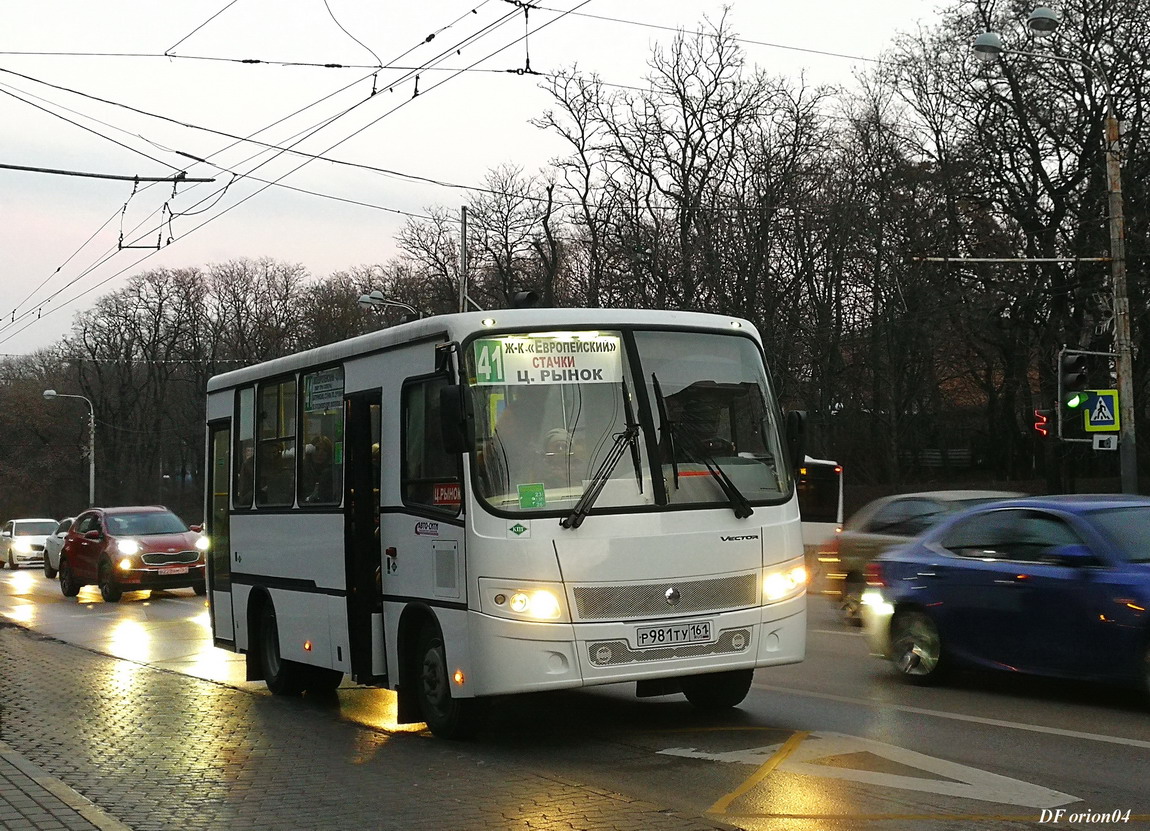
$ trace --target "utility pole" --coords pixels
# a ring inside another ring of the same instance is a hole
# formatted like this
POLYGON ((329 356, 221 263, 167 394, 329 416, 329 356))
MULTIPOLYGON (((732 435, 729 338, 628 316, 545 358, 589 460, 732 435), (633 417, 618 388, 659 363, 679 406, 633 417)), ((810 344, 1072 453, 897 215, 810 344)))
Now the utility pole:
POLYGON ((467 227, 467 208, 465 204, 461 210, 460 260, 459 297, 458 296, 459 306, 458 310, 462 313, 466 311, 468 272, 467 227))

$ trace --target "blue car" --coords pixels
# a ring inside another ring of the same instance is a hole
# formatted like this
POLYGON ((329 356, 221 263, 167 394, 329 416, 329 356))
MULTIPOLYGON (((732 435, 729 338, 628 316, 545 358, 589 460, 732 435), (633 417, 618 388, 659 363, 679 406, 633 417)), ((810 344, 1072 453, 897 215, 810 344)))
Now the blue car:
POLYGON ((1049 676, 1133 684, 1150 691, 1150 498, 1118 495, 1079 495, 1012 499, 976 507, 945 521, 913 542, 884 553, 869 565, 862 609, 863 624, 872 651, 889 659, 905 679, 919 684, 934 682, 953 666, 962 665, 1049 676))

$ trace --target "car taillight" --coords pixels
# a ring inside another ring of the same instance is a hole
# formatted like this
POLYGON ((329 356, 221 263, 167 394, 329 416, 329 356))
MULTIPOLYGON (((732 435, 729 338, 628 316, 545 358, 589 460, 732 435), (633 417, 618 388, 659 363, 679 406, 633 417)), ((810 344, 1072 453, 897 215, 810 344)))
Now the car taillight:
POLYGON ((864 576, 866 584, 873 587, 886 587, 887 583, 884 577, 881 563, 877 561, 870 561, 864 567, 864 576))

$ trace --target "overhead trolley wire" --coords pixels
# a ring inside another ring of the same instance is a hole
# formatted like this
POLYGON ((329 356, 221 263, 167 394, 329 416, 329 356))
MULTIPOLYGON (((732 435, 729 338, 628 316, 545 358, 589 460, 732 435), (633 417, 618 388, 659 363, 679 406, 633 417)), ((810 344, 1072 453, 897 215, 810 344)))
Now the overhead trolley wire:
MULTIPOLYGON (((281 184, 283 179, 293 174, 314 160, 309 158, 304 160, 301 164, 272 181, 267 183, 262 187, 235 203, 190 229, 185 235, 193 233, 216 219, 221 217, 235 208, 274 185, 288 187, 281 184)), ((157 251, 150 251, 149 253, 141 257, 133 263, 81 292, 71 297, 45 314, 49 314, 72 303, 76 300, 101 287, 130 269, 135 267, 146 259, 154 255, 157 251)), ((451 51, 456 51, 469 42, 473 42, 502 25, 516 13, 512 12, 504 16, 493 23, 486 26, 477 33, 464 39, 458 47, 453 47, 437 56, 433 61, 442 61, 451 51)), ((368 124, 329 146, 325 153, 339 146, 365 130, 373 126, 384 118, 398 110, 412 99, 408 99, 372 121, 368 124)), ((521 37, 497 49, 493 52, 472 64, 472 67, 479 63, 520 42, 523 38, 521 37)), ((327 120, 322 124, 314 129, 309 135, 314 135, 316 130, 321 129, 331 123, 337 118, 342 117, 356 107, 352 107, 337 116, 327 120)), ((67 285, 70 286, 107 261, 107 257, 106 259, 93 265, 67 285)), ((455 78, 465 70, 460 70, 429 88, 425 92, 440 86, 455 78)), ((60 289, 40 304, 40 308, 50 302, 61 294, 67 287, 66 285, 64 289, 60 289)), ((24 331, 33 321, 32 321, 17 331, 0 340, 1 344, 24 331)), ((240 174, 247 178, 252 178, 251 173, 268 163, 271 159, 261 163, 245 174, 240 174)), ((536 28, 541 29, 555 22, 565 16, 566 12, 558 17, 536 28)), ((15 323, 15 319, 9 324, 0 325, 0 334, 10 328, 15 323)), ((277 158, 288 150, 284 149, 276 153, 272 158, 277 158)), ((590 2, 590 0, 584 0, 575 8, 580 8, 590 2)), ((214 166, 212 163, 206 160, 201 160, 205 163, 214 166)), ((398 83, 403 81, 397 81, 389 86, 393 87, 398 83)), ((433 38, 430 36, 423 42, 428 42, 433 38)), ((44 315, 42 314, 36 318, 37 320, 44 315)), ((280 119, 277 123, 281 122, 285 119, 280 119)), ((299 141, 303 141, 302 137, 299 141)), ((295 188, 291 189, 300 190, 295 188)))

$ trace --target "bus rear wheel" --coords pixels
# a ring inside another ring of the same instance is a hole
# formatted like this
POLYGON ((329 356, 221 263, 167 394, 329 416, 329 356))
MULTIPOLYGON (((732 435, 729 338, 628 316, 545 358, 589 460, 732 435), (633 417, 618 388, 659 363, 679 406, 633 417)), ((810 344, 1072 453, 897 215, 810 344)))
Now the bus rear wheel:
POLYGON ((269 601, 261 609, 259 621, 259 655, 260 667, 267 687, 275 695, 293 696, 298 695, 303 691, 305 684, 304 667, 296 662, 283 659, 280 653, 277 622, 274 608, 269 601))
POLYGON ((428 625, 421 631, 414 668, 416 675, 415 689, 424 721, 435 736, 448 739, 466 739, 474 735, 480 725, 482 702, 476 699, 461 699, 452 697, 443 639, 435 627, 428 625))
POLYGON ((743 701, 750 689, 753 678, 753 669, 744 669, 684 677, 681 681, 682 691, 689 702, 699 710, 714 711, 733 708, 743 701))

